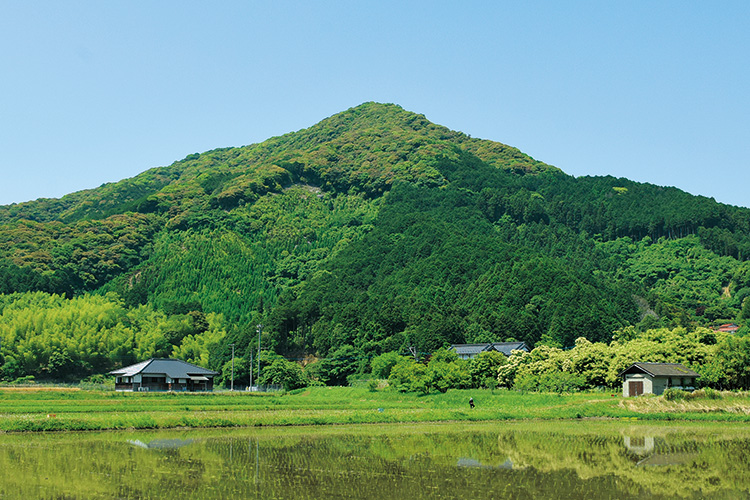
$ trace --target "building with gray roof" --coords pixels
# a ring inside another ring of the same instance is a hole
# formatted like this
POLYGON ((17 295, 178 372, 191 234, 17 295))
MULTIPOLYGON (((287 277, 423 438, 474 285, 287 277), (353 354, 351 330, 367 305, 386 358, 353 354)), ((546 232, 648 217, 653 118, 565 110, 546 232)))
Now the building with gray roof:
POLYGON ((171 359, 150 359, 139 363, 108 372, 116 377, 115 389, 119 391, 211 391, 213 387, 213 379, 219 373, 181 360, 171 359))
POLYGON ((668 388, 673 387, 679 389, 685 389, 692 390, 699 375, 694 371, 678 363, 635 363, 618 374, 623 380, 623 396, 627 397, 645 394, 652 394, 661 395, 668 388))
POLYGON ((513 350, 530 351, 524 342, 491 342, 489 343, 459 344, 452 345, 450 349, 455 351, 458 355, 460 359, 471 359, 478 355, 479 353, 487 351, 495 351, 500 352, 509 357, 513 350))

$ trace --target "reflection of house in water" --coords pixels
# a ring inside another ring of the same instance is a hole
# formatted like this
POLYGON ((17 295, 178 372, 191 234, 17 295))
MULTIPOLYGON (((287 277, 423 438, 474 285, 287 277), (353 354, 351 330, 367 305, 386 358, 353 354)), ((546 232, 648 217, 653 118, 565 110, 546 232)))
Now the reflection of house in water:
POLYGON ((640 456, 647 455, 654 452, 654 437, 648 436, 624 436, 624 444, 630 451, 640 456))
POLYGON ((509 457, 505 462, 497 466, 490 465, 484 464, 477 460, 472 458, 459 458, 457 466, 461 468, 470 468, 493 469, 513 469, 513 464, 509 457))
POLYGON ((683 447, 676 447, 670 446, 662 439, 656 438, 652 436, 626 436, 624 438, 625 447, 640 458, 636 464, 637 467, 648 466, 658 466, 690 464, 698 455, 698 453, 687 450, 683 447))
POLYGON ((128 443, 141 448, 148 449, 175 449, 183 447, 193 443, 192 439, 183 440, 177 439, 157 439, 145 443, 139 440, 128 440, 128 443))

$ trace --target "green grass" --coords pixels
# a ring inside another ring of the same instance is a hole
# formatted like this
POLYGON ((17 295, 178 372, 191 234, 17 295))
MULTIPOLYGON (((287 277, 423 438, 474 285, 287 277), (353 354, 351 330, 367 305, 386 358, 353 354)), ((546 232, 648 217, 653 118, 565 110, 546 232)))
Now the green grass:
POLYGON ((592 392, 559 395, 555 394, 522 393, 513 391, 459 390, 423 396, 387 391, 371 392, 364 388, 321 387, 288 393, 262 394, 238 393, 121 393, 83 390, 10 390, 0 388, 0 432, 39 431, 191 428, 306 425, 363 423, 425 422, 458 421, 473 422, 501 420, 608 418, 654 420, 687 420, 750 421, 750 413, 736 410, 747 406, 747 395, 738 395, 733 399, 724 397, 714 408, 707 402, 695 407, 659 404, 662 398, 623 399, 610 393, 592 392), (477 407, 472 410, 468 404, 469 396, 474 398, 477 407))

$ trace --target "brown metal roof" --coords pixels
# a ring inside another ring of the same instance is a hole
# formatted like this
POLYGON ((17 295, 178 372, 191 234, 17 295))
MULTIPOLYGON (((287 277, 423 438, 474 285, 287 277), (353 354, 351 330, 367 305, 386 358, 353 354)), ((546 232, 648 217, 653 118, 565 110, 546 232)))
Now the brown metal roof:
POLYGON ((619 376, 632 373, 646 373, 652 376, 683 377, 692 377, 696 378, 700 375, 692 370, 678 363, 635 363, 621 372, 619 376))

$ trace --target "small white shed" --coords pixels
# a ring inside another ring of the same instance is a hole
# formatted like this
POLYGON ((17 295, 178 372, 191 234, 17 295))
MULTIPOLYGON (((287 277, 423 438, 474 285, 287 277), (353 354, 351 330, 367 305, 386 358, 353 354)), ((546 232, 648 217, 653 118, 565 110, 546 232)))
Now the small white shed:
POLYGON ((623 396, 627 397, 648 394, 661 395, 666 388, 673 387, 679 389, 694 389, 695 381, 699 376, 696 372, 678 363, 635 363, 623 371, 619 375, 623 380, 623 396))

